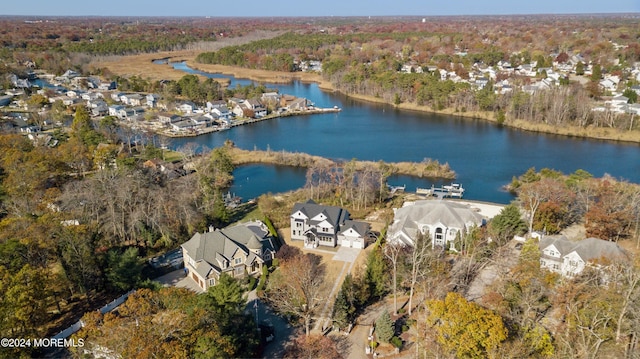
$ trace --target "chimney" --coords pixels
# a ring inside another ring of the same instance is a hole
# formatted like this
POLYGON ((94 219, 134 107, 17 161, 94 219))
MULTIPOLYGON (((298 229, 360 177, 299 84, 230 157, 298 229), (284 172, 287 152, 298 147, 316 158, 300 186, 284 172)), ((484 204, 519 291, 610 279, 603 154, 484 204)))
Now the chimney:
POLYGON ((209 232, 214 232, 215 230, 214 226, 212 225, 210 225, 209 228, 209 232))

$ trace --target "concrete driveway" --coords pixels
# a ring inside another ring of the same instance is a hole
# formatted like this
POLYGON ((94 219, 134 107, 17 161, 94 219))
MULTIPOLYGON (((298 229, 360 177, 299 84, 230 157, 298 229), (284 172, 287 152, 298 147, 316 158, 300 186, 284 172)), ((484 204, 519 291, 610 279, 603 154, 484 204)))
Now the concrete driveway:
POLYGON ((164 286, 173 286, 182 288, 186 288, 197 293, 202 293, 204 292, 191 277, 187 276, 184 269, 179 269, 157 278, 153 280, 159 282, 164 286))

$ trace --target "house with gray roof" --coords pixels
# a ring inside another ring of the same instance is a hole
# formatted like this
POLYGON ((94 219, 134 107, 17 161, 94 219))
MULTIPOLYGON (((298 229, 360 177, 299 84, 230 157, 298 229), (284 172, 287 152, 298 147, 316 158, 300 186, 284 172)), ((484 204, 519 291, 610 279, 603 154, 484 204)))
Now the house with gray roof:
POLYGON ((303 240, 306 247, 314 248, 320 245, 323 246, 335 247, 339 245, 344 247, 363 248, 366 246, 366 238, 370 230, 369 224, 365 222, 355 221, 351 220, 349 212, 341 207, 320 205, 312 200, 302 203, 298 203, 294 205, 290 218, 291 222, 291 240, 303 240))
POLYGON ((627 254, 617 243, 594 238, 589 238, 578 241, 572 241, 561 235, 555 236, 545 236, 540 239, 539 246, 541 253, 540 261, 541 267, 560 274, 566 277, 572 277, 581 273, 587 267, 598 268, 603 268, 609 263, 620 260, 627 261, 629 258, 627 254))
POLYGON ((270 263, 276 252, 276 247, 266 225, 260 221, 252 221, 221 229, 215 229, 211 227, 209 231, 204 233, 197 233, 188 241, 181 246, 186 270, 188 274, 198 285, 204 291, 218 283, 220 276, 224 273, 236 278, 243 277, 247 275, 256 276, 260 274, 263 266, 270 263))
POLYGON ((456 251, 455 242, 456 238, 475 227, 483 226, 486 220, 483 216, 465 204, 439 199, 437 200, 421 200, 413 202, 406 202, 402 208, 394 209, 394 220, 389 228, 387 236, 389 242, 398 242, 405 245, 413 246, 419 233, 430 236, 432 246, 438 246, 456 251))

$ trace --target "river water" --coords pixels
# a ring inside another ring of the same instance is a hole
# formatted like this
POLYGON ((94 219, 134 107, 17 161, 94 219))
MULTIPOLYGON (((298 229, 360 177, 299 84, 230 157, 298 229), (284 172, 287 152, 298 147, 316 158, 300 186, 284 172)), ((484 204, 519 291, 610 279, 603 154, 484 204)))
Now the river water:
MULTIPOLYGON (((281 93, 309 99, 319 107, 339 107, 343 110, 338 113, 281 118, 233 128, 227 131, 207 134, 196 137, 172 139, 171 148, 178 148, 188 142, 194 142, 203 148, 212 148, 223 145, 227 138, 243 149, 266 149, 308 153, 334 159, 353 159, 394 162, 403 161, 420 161, 428 157, 448 164, 457 172, 457 179, 466 189, 465 198, 506 204, 513 199, 512 195, 502 190, 502 186, 531 167, 538 169, 546 167, 569 173, 581 168, 598 177, 607 174, 636 183, 640 182, 640 145, 571 138, 562 136, 539 134, 502 127, 486 121, 444 115, 398 110, 389 105, 374 104, 357 101, 342 95, 321 91, 317 84, 293 83, 289 84, 264 84, 269 88, 277 88, 281 93)), ((267 192, 275 193, 297 188, 304 184, 304 170, 261 165, 238 168, 234 174, 236 181, 231 191, 244 198, 252 198, 267 192)), ((415 191, 415 187, 429 187, 443 182, 402 176, 389 178, 390 185, 407 185, 407 191, 415 191)), ((175 63, 174 67, 190 73, 196 73, 215 78, 225 77, 231 80, 230 86, 251 84, 250 80, 192 70, 182 63, 175 63)))

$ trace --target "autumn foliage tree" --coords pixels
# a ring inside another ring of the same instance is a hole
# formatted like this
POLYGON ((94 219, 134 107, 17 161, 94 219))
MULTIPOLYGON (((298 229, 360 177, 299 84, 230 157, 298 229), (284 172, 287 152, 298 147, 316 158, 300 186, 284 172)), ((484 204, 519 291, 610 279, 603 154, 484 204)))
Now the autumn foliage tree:
POLYGON ((436 334, 436 341, 446 352, 461 358, 484 358, 498 348, 507 337, 508 332, 500 316, 493 312, 465 299, 459 294, 450 291, 443 300, 428 300, 427 305, 429 312, 427 324, 431 326, 436 334))
POLYGON ((340 359, 344 356, 339 352, 335 342, 331 337, 318 334, 314 334, 310 335, 302 335, 297 337, 287 345, 284 355, 284 359, 340 359))

